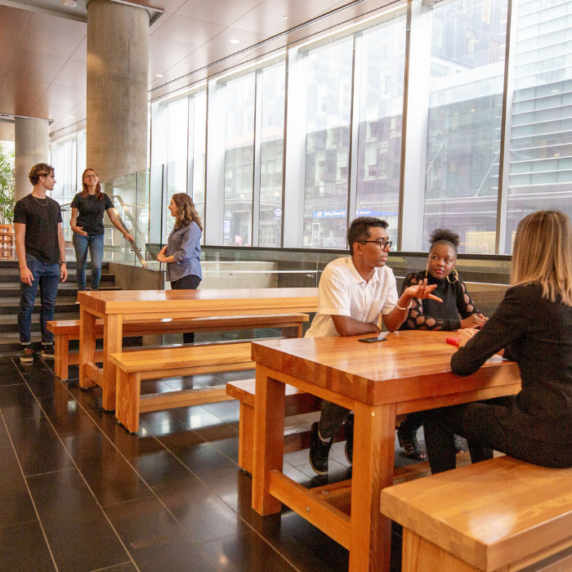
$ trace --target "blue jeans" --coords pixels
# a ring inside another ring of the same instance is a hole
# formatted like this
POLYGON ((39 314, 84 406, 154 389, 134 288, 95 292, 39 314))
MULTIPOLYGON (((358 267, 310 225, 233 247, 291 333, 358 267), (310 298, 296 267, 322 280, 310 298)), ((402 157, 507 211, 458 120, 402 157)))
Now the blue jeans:
POLYGON ((20 308, 18 315, 18 323, 20 343, 28 345, 31 341, 31 318, 38 287, 40 288, 41 304, 40 324, 43 344, 53 344, 53 334, 47 330, 47 322, 54 319, 54 312, 60 275, 60 269, 58 264, 50 264, 42 263, 32 256, 27 254, 26 263, 34 278, 31 286, 20 282, 21 291, 20 308))
POLYGON ((92 266, 91 273, 91 290, 98 290, 101 277, 101 270, 104 248, 104 235, 94 236, 84 236, 74 233, 73 236, 73 243, 76 255, 77 265, 77 276, 78 290, 82 291, 86 291, 86 275, 87 253, 89 248, 90 257, 92 266))

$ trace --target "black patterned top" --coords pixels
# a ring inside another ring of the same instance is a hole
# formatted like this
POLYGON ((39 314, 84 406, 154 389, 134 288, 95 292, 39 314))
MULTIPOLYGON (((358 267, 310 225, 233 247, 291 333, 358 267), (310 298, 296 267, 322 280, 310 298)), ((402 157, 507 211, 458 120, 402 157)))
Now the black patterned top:
MULTIPOLYGON (((416 285, 427 277, 429 285, 437 284, 437 288, 431 293, 442 299, 443 303, 428 299, 421 300, 414 298, 407 318, 400 329, 405 330, 415 330, 413 329, 450 331, 462 328, 459 313, 463 320, 471 315, 480 313, 471 298, 464 283, 459 279, 452 284, 446 279, 438 280, 425 271, 409 274, 403 282, 401 293, 408 287, 416 285)), ((454 281, 455 272, 448 276, 454 281)))

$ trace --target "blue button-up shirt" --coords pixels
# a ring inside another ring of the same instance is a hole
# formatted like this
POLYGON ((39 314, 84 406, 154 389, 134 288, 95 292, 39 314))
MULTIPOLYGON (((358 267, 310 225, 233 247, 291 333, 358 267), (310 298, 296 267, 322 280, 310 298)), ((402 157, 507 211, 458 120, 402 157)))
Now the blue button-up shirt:
POLYGON ((175 262, 167 264, 166 277, 168 281, 174 282, 188 275, 197 275, 202 281, 202 273, 200 263, 200 257, 201 249, 200 245, 202 232, 197 223, 193 221, 188 225, 174 228, 168 238, 168 247, 166 253, 166 257, 174 256, 175 262))

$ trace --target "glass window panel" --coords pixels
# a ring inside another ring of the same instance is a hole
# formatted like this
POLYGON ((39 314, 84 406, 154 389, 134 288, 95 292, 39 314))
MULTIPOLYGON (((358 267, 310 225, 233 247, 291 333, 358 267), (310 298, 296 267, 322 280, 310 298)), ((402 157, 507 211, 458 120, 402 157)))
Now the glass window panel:
POLYGON ((270 247, 280 247, 282 243, 282 211, 283 177, 284 121, 285 91, 285 62, 265 68, 259 72, 258 84, 262 91, 260 166, 260 199, 259 246, 270 247))
POLYGON ((191 170, 189 178, 189 190, 198 213, 204 225, 205 186, 206 180, 206 131, 207 109, 207 98, 206 91, 203 91, 190 98, 190 110, 193 114, 190 118, 192 127, 192 143, 189 150, 189 166, 191 170))
POLYGON ((431 44, 431 60, 445 70, 437 74, 431 73, 429 88, 429 103, 424 216, 423 250, 427 250, 429 234, 436 228, 449 228, 458 233, 461 239, 460 252, 477 253, 495 253, 501 124, 507 11, 507 0, 464 0, 437 7, 433 12, 433 33, 442 28, 444 41, 441 47, 431 44))
POLYGON ((336 43, 308 52, 307 107, 304 208, 304 223, 303 246, 315 248, 346 248, 349 169, 349 159, 353 50, 353 36, 336 43))
POLYGON ((224 196, 225 200, 223 229, 224 237, 224 245, 251 246, 252 220, 254 143, 255 81, 255 74, 251 73, 245 76, 229 82, 226 86, 226 127, 225 150, 225 181, 224 196))
MULTIPOLYGON (((405 46, 405 18, 400 18, 383 25, 364 32, 362 39, 360 68, 359 103, 359 129, 358 138, 356 216, 375 216, 385 219, 389 224, 388 232, 395 245, 397 241, 399 200, 403 101, 405 46)), ((443 39, 437 28, 437 42, 433 37, 434 45, 441 46, 443 39)))
MULTIPOLYGON (((569 94, 571 90, 572 32, 570 17, 572 13, 572 1, 559 2, 556 7, 550 0, 518 1, 517 37, 515 64, 514 102, 532 102, 536 111, 526 114, 529 125, 511 129, 510 177, 508 190, 505 253, 511 254, 518 223, 528 214, 541 209, 561 209, 572 217, 572 171, 568 170, 572 160, 572 126, 569 94), (523 172, 528 165, 528 171, 534 173, 527 177, 512 176, 512 172, 523 172), (519 164, 519 171, 513 171, 516 161, 525 162, 519 164)), ((521 124, 519 103, 513 103, 513 125, 521 124)))

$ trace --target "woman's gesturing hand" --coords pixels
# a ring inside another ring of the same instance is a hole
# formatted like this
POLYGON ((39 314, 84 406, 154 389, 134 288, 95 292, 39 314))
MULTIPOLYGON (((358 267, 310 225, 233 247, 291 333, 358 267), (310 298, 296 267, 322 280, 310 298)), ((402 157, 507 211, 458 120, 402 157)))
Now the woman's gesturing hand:
POLYGON ((461 321, 461 326, 463 329, 468 328, 479 328, 483 326, 487 319, 481 314, 473 314, 466 318, 461 321))
POLYGON ((427 299, 431 299, 442 303, 442 299, 430 293, 437 289, 437 285, 428 285, 427 279, 425 279, 416 285, 408 287, 403 293, 410 298, 427 299))
POLYGON ((166 258, 165 253, 167 249, 168 245, 164 246, 158 254, 157 257, 157 261, 161 262, 165 262, 166 258))

